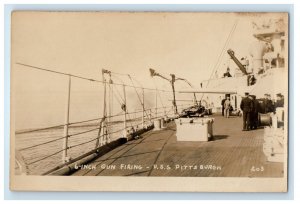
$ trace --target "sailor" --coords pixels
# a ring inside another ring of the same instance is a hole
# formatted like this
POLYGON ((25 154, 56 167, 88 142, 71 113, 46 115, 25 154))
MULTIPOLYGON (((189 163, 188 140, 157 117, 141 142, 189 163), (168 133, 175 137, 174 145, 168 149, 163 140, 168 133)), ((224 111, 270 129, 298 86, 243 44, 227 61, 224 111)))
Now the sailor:
POLYGON ((263 97, 262 102, 261 113, 265 113, 263 114, 267 113, 267 109, 266 106, 268 98, 268 94, 266 92, 264 95, 264 99, 263 97))
POLYGON ((227 71, 223 74, 223 77, 232 77, 230 73, 230 69, 231 68, 227 67, 227 71))
POLYGON ((229 116, 231 105, 230 98, 231 97, 227 96, 225 101, 224 104, 225 117, 228 118, 229 118, 229 116))
POLYGON ((266 93, 267 94, 264 94, 263 104, 263 108, 262 113, 266 113, 273 112, 274 110, 274 108, 273 103, 271 99, 271 95, 266 93))
POLYGON ((256 77, 255 79, 254 75, 248 75, 248 85, 251 86, 255 84, 256 82, 256 77))
POLYGON ((243 112, 243 131, 245 131, 250 130, 250 115, 253 108, 253 104, 251 98, 250 100, 249 94, 250 93, 246 92, 244 97, 241 102, 240 107, 243 112))
POLYGON ((275 108, 280 107, 284 107, 284 99, 282 94, 280 93, 276 94, 277 97, 275 105, 275 108))
POLYGON ((224 104, 226 100, 226 96, 224 99, 223 98, 221 102, 222 108, 222 116, 224 116, 224 104))
POLYGON ((271 99, 271 95, 269 94, 267 94, 266 107, 266 109, 267 113, 272 112, 274 112, 274 108, 275 110, 273 102, 271 99))
POLYGON ((265 47, 265 51, 264 49, 265 53, 272 52, 274 51, 274 48, 272 44, 268 42, 266 42, 265 47))
POLYGON ((265 72, 264 67, 260 67, 258 71, 258 74, 263 74, 265 72))
MULTIPOLYGON (((254 108, 252 108, 251 112, 250 113, 250 121, 249 126, 250 124, 250 129, 254 128, 253 127, 254 122, 253 117, 254 119, 253 114, 254 116, 253 112, 254 114, 254 108)), ((252 107, 255 107, 254 106, 254 99, 253 95, 249 95, 250 101, 251 99, 252 107)))
POLYGON ((253 108, 251 114, 251 129, 257 129, 258 125, 258 119, 259 105, 259 101, 257 100, 255 95, 251 95, 252 100, 253 104, 253 108))

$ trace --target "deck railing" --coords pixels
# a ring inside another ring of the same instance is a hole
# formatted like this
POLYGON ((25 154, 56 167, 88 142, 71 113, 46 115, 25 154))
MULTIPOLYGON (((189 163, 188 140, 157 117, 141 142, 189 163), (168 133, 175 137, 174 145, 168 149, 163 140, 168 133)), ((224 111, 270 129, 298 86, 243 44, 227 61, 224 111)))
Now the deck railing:
MULTIPOLYGON (((103 84, 110 85, 110 83, 103 81, 51 70, 34 66, 16 63, 22 67, 25 67, 67 76, 68 83, 67 92, 65 114, 65 123, 58 125, 16 132, 17 140, 24 135, 23 140, 29 140, 24 143, 31 144, 16 150, 16 170, 24 174, 47 174, 63 166, 81 159, 83 155, 122 137, 126 137, 133 132, 153 125, 153 120, 164 117, 169 117, 173 114, 173 106, 166 106, 163 104, 158 108, 157 98, 160 92, 171 92, 171 91, 132 85, 115 83, 113 85, 134 88, 141 104, 140 110, 130 112, 126 107, 124 111, 114 115, 107 115, 103 117, 94 118, 75 122, 70 122, 70 99, 72 78, 77 78, 103 84), (144 94, 145 90, 156 91, 156 100, 155 107, 145 107, 144 94), (37 143, 33 138, 38 138, 40 141, 42 137, 49 138, 37 143), (139 96, 136 89, 142 89, 142 96, 139 96)), ((178 107, 181 110, 193 104, 179 104, 178 107)), ((125 91, 123 96, 126 97, 125 91)))

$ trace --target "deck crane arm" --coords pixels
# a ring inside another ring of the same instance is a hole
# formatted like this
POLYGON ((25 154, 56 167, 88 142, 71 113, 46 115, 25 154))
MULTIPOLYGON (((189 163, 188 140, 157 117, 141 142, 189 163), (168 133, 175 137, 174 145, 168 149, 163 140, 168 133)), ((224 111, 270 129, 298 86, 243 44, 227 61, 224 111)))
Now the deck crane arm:
MULTIPOLYGON (((191 88, 194 88, 192 84, 187 80, 183 78, 177 78, 174 80, 182 80, 186 82, 191 88)), ((197 106, 197 102, 196 93, 192 93, 194 94, 194 102, 197 106)))
POLYGON ((153 69, 150 68, 149 71, 150 69, 150 73, 151 77, 156 76, 158 76, 170 82, 171 82, 171 80, 158 73, 153 69))
POLYGON ((242 72, 243 74, 248 75, 248 74, 245 68, 237 58, 235 57, 234 52, 233 50, 229 49, 228 48, 227 52, 230 56, 231 58, 236 64, 242 72))
POLYGON ((173 101, 172 101, 174 108, 175 115, 176 114, 178 114, 177 106, 176 102, 175 93, 175 89, 174 85, 175 79, 175 75, 173 74, 171 74, 171 79, 169 79, 166 77, 158 73, 153 69, 149 68, 151 69, 149 69, 151 77, 157 76, 162 78, 170 82, 172 87, 173 97, 173 101))
POLYGON ((186 82, 191 88, 193 88, 192 84, 187 80, 182 78, 177 78, 174 80, 182 80, 186 82))
MULTIPOLYGON (((183 78, 179 78, 174 75, 175 74, 170 74, 171 78, 172 79, 169 79, 166 77, 158 73, 153 69, 149 68, 151 69, 149 69, 151 77, 157 76, 170 82, 170 83, 172 87, 173 98, 172 102, 174 107, 174 110, 175 114, 178 114, 178 111, 176 102, 175 91, 175 87, 174 85, 175 81, 179 80, 183 80, 184 81, 192 88, 193 88, 192 84, 187 80, 183 78)), ((194 102, 197 103, 196 95, 194 92, 194 102)))

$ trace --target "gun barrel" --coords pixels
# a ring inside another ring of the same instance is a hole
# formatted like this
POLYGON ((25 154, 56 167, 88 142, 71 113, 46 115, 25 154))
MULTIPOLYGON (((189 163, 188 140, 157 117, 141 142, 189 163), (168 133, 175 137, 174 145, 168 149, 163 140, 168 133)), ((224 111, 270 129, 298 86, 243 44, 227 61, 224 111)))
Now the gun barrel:
POLYGON ((248 74, 245 68, 237 58, 235 57, 234 52, 234 51, 230 49, 228 50, 227 51, 227 52, 230 56, 231 58, 236 64, 242 72, 246 75, 248 75, 248 74))

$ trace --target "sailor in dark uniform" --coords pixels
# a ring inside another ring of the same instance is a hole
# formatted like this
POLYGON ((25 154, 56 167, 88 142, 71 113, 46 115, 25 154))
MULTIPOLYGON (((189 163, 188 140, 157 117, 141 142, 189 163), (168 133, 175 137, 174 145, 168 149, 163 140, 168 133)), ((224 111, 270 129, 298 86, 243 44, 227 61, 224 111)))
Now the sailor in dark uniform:
POLYGON ((258 125, 258 119, 259 105, 259 101, 257 100, 255 95, 251 95, 253 106, 253 108, 251 112, 251 129, 257 129, 258 125))
POLYGON ((283 95, 280 94, 282 93, 278 93, 277 95, 276 93, 277 99, 275 104, 275 108, 280 107, 284 107, 284 100, 283 95))
POLYGON ((250 119, 250 115, 253 108, 253 103, 249 96, 249 94, 250 93, 246 92, 244 97, 241 102, 240 107, 243 112, 243 131, 251 130, 250 129, 251 122, 250 119))
POLYGON ((225 110, 224 105, 226 98, 224 98, 224 100, 223 98, 221 102, 222 108, 222 116, 224 116, 224 108, 225 110))
POLYGON ((269 94, 264 94, 265 98, 264 96, 263 103, 263 109, 262 113, 267 113, 272 112, 274 111, 274 107, 273 103, 271 99, 271 95, 269 94))
POLYGON ((267 113, 274 112, 275 108, 272 100, 271 99, 271 95, 269 94, 267 94, 266 109, 267 113))
POLYGON ((223 75, 223 77, 232 77, 230 73, 230 68, 228 66, 227 70, 223 75))

